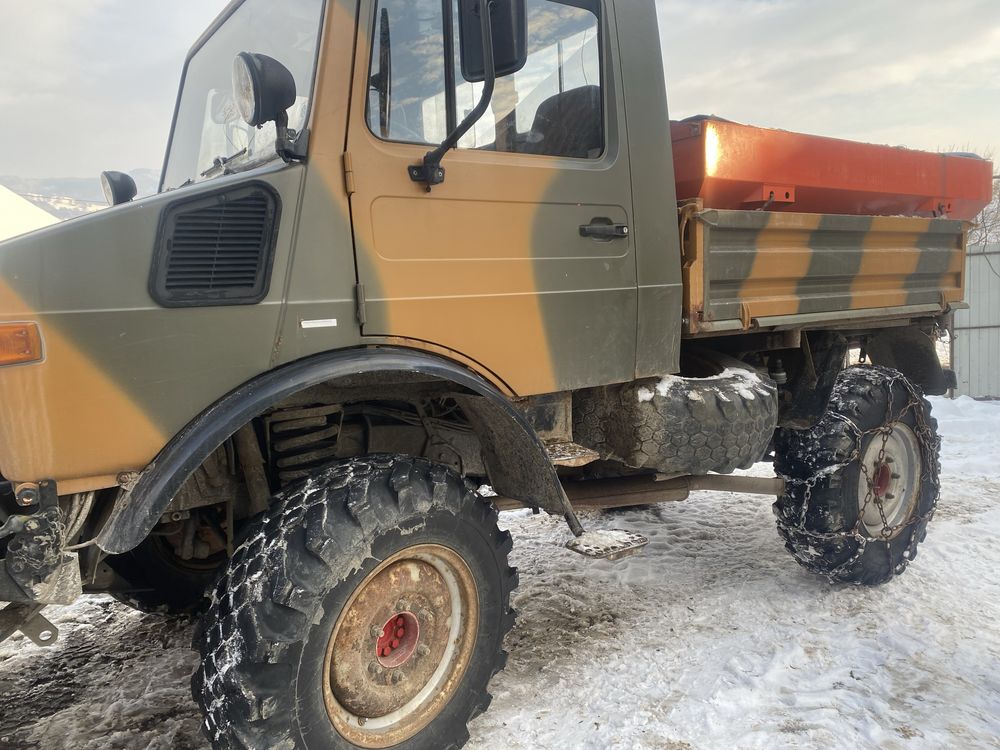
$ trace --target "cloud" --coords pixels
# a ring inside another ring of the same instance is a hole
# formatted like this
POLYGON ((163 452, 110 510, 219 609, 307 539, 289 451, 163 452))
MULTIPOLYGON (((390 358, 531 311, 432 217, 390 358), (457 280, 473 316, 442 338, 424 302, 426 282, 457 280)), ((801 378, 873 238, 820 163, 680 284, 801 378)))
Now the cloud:
POLYGON ((931 149, 962 145, 985 150, 1000 145, 1000 5, 994 0, 954 0, 946 4, 915 3, 910 0, 879 0, 845 2, 716 0, 702 3, 673 0, 658 0, 673 116, 712 113, 739 121, 848 138, 931 149))
MULTIPOLYGON (((947 3, 918 3, 911 0, 844 0, 835 3, 816 0, 656 0, 661 10, 670 100, 674 117, 708 112, 745 122, 842 137, 931 149, 946 148, 1000 149, 1000 4, 995 0, 951 0, 947 3)), ((227 0, 46 0, 27 4, 21 0, 0 0, 0 111, 1 173, 22 176, 94 176, 103 168, 160 167, 183 61, 189 47, 227 0)))
POLYGON ((0 0, 0 18, 14 20, 0 26, 0 112, 0 142, 6 144, 0 163, 0 173, 22 176, 95 176, 104 168, 158 167, 162 159, 181 70, 186 51, 226 1, 174 0, 168 3, 127 0, 48 0, 34 4, 0 0))

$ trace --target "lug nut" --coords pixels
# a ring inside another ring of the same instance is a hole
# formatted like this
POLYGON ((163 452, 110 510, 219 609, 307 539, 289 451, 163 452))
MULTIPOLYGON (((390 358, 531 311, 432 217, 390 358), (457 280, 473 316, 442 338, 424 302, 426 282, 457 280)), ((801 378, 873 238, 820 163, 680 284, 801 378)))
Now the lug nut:
MULTIPOLYGON (((401 612, 409 610, 410 606, 409 602, 401 598, 396 604, 397 610, 401 612)), ((402 619, 401 617, 397 619, 402 619)))
POLYGON ((430 652, 430 648, 425 644, 420 644, 416 649, 418 656, 427 656, 430 652))
POLYGON ((383 672, 382 667, 376 662, 371 662, 368 668, 369 672, 377 676, 383 672))
POLYGON ((426 609, 422 609, 419 613, 419 619, 429 622, 434 620, 433 614, 430 610, 426 609))
POLYGON ((405 678, 404 674, 401 671, 397 670, 392 673, 392 682, 395 684, 402 682, 405 678))
POLYGON ((370 633, 372 637, 376 638, 380 638, 383 634, 381 629, 376 626, 372 626, 370 633))

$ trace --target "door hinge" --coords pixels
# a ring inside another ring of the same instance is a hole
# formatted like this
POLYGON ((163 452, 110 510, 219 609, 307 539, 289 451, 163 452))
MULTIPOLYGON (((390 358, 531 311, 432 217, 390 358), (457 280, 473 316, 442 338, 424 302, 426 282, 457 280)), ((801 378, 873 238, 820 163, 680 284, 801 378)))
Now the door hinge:
POLYGON ((355 287, 356 316, 358 323, 363 327, 366 323, 366 302, 364 285, 359 283, 355 287))
POLYGON ((354 194, 356 190, 353 167, 353 160, 351 155, 348 151, 343 154, 343 162, 345 181, 345 187, 348 197, 354 194))

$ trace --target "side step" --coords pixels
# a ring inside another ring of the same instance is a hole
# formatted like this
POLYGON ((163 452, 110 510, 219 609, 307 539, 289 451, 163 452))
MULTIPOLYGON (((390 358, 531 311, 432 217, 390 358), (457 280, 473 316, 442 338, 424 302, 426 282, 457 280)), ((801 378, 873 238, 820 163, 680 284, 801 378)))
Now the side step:
POLYGON ((555 466, 571 468, 579 468, 599 460, 601 456, 598 452, 572 442, 554 441, 546 441, 545 446, 551 462, 555 466))
POLYGON ((568 549, 589 558, 613 561, 634 555, 641 551, 648 543, 648 539, 636 533, 623 530, 607 530, 587 531, 566 544, 568 549))

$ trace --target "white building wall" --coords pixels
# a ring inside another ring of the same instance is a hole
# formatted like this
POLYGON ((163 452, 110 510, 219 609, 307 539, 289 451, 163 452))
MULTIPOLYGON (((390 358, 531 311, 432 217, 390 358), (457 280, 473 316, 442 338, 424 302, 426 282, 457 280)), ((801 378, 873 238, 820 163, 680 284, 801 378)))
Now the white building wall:
POLYGON ((955 339, 953 345, 953 364, 958 380, 957 394, 981 398, 1000 398, 1000 244, 969 248, 966 273, 966 299, 971 309, 957 311, 955 318, 955 339))

